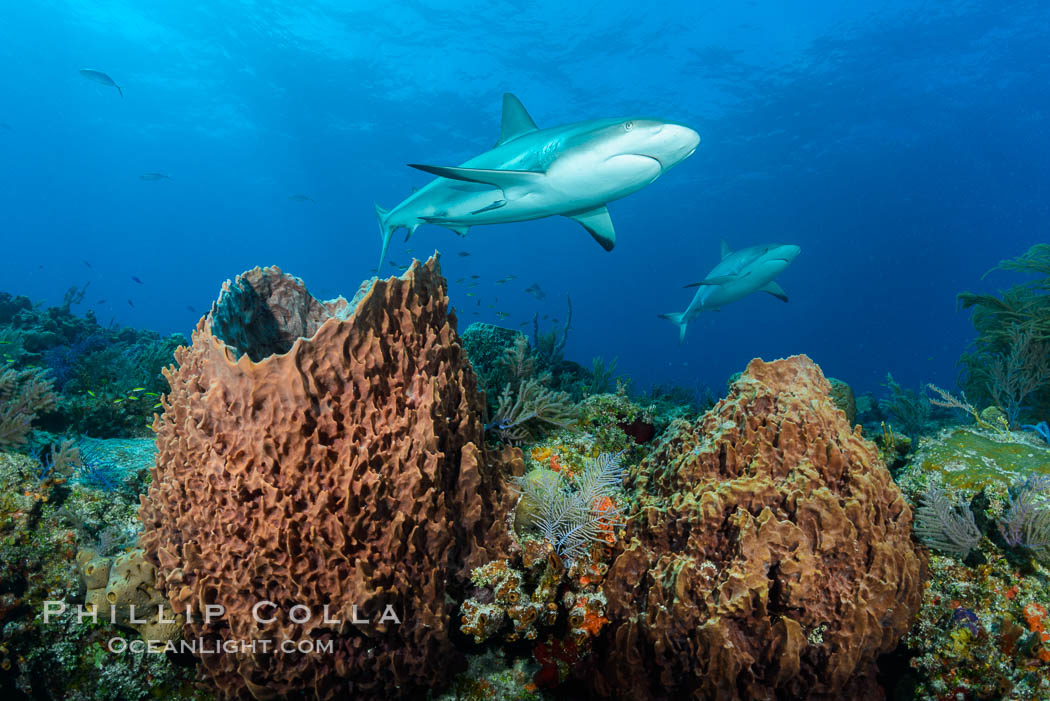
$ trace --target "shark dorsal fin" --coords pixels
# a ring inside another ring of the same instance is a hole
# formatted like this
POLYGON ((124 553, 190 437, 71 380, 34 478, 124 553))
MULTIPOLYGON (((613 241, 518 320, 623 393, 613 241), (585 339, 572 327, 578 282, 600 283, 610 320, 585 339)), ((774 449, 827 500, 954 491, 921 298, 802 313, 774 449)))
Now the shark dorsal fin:
POLYGON ((538 129, 536 125, 518 98, 510 93, 505 93, 503 97, 503 104, 501 130, 497 146, 501 145, 517 137, 538 129))
POLYGON ((732 252, 728 244, 725 240, 721 240, 721 247, 720 251, 722 260, 732 253, 732 252))

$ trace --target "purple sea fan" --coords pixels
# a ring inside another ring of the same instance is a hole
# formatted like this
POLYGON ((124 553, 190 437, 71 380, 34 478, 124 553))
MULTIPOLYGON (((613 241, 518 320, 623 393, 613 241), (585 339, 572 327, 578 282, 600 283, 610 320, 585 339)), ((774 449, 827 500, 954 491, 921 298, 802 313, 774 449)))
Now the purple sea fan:
POLYGON ((1026 547, 1044 557, 1050 554, 1050 509, 1045 498, 1047 490, 1050 485, 1050 475, 1030 476, 1019 488, 1016 499, 1010 495, 1009 507, 998 524, 1000 532, 1007 544, 1014 547, 1026 547))
POLYGON ((976 526, 973 514, 968 505, 957 505, 952 502, 941 488, 930 484, 922 498, 922 505, 915 510, 915 532, 929 547, 955 555, 964 560, 971 551, 976 548, 981 538, 981 532, 976 526))

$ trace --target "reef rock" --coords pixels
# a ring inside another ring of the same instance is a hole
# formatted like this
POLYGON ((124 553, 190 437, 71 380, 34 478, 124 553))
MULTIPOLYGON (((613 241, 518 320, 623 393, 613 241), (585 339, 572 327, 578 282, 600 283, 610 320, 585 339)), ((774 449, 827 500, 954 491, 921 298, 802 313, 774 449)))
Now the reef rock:
POLYGON ((460 345, 436 257, 421 265, 417 260, 402 277, 366 283, 353 301, 320 302, 309 295, 301 281, 274 268, 254 269, 225 284, 221 296, 194 332, 192 345, 176 351, 177 367, 164 372, 172 389, 156 422, 158 453, 151 486, 139 509, 144 528, 140 541, 157 572, 156 585, 178 613, 188 609, 185 637, 219 644, 270 641, 270 648, 200 656, 204 672, 223 696, 245 698, 407 698, 442 684, 455 672, 459 658, 449 639, 456 598, 468 586, 470 569, 506 555, 509 540, 505 520, 516 495, 503 488, 502 474, 522 473, 521 453, 508 451, 505 465, 483 453, 483 408, 475 376, 460 345), (225 606, 224 614, 205 621, 206 606, 225 606), (285 639, 303 651, 282 652, 285 639))
POLYGON ((630 478, 638 494, 623 547, 605 579, 610 624, 595 648, 596 674, 590 675, 597 694, 628 699, 877 699, 883 695, 875 679, 875 657, 894 648, 919 607, 927 564, 911 539, 912 512, 877 455, 876 447, 853 430, 830 397, 831 388, 818 367, 804 355, 767 363, 754 359, 727 396, 695 423, 677 420, 630 478))

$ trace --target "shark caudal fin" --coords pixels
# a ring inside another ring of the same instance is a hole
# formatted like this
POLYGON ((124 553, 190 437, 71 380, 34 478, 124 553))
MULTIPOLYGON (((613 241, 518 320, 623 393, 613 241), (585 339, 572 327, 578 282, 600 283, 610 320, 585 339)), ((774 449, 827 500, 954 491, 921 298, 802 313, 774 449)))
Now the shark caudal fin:
POLYGON ((375 210, 379 225, 382 242, 381 254, 378 268, 381 274, 382 267, 392 234, 396 227, 390 227, 386 221, 389 211, 375 204, 375 210))
POLYGON ((666 314, 660 314, 659 317, 670 321, 679 327, 679 344, 683 342, 687 328, 688 322, 685 318, 685 313, 670 313, 666 314))

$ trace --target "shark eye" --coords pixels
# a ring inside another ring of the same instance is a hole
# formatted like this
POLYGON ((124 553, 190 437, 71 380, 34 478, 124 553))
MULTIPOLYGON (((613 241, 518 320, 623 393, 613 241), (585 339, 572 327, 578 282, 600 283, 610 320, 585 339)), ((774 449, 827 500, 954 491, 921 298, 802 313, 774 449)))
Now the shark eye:
POLYGON ((623 126, 625 130, 629 132, 630 131, 634 128, 634 124, 633 121, 626 121, 623 126))

